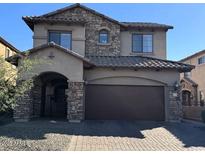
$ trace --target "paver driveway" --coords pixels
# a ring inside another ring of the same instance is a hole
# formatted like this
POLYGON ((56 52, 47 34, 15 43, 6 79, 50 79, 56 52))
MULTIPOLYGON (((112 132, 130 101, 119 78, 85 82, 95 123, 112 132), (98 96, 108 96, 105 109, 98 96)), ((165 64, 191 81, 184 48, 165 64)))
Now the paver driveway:
POLYGON ((59 121, 39 120, 26 123, 11 123, 0 127, 0 150, 205 150, 205 127, 194 124, 186 123, 147 122, 131 121, 85 121, 81 123, 73 123, 71 124, 65 121, 59 121))

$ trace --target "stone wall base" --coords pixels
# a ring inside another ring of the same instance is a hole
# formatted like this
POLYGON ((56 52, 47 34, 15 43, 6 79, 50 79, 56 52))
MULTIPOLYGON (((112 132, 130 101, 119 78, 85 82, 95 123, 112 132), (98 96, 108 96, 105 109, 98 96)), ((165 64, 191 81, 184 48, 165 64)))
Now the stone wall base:
POLYGON ((171 122, 180 122, 182 118, 182 110, 181 97, 181 93, 180 89, 176 89, 172 86, 169 86, 168 89, 168 121, 171 122))
POLYGON ((67 98, 67 119, 70 121, 80 121, 84 119, 84 82, 75 82, 69 81, 68 84, 68 89, 66 90, 67 98))

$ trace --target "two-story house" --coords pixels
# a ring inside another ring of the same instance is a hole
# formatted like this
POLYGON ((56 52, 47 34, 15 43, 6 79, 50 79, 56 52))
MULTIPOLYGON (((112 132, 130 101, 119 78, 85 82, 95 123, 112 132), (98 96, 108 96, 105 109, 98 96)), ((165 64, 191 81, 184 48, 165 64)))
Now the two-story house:
POLYGON ((0 67, 4 67, 6 70, 5 74, 5 78, 10 78, 11 76, 11 72, 14 76, 17 72, 16 71, 16 67, 13 65, 7 62, 5 59, 16 54, 20 52, 18 49, 17 49, 7 41, 3 38, 0 35, 0 56, 1 60, 0 63, 0 67))
POLYGON ((182 102, 184 113, 184 117, 189 119, 200 120, 201 120, 201 111, 205 109, 205 62, 205 50, 202 50, 179 61, 181 62, 193 65, 195 65, 195 68, 189 72, 181 73, 182 94, 182 102))
POLYGON ((0 38, 0 57, 4 58, 5 59, 16 54, 17 53, 19 53, 19 50, 17 49, 7 41, 1 37, 0 38))
MULTIPOLYGON (((16 121, 26 121, 32 118, 44 116, 55 117, 64 117, 71 121, 78 121, 86 119, 109 120, 154 120, 158 121, 169 120, 179 120, 181 113, 181 105, 179 84, 180 78, 180 72, 190 72, 193 66, 177 62, 166 60, 166 32, 174 27, 168 25, 153 23, 129 22, 119 22, 98 12, 80 4, 76 4, 39 16, 26 16, 22 18, 33 32, 33 47, 26 56, 30 58, 42 58, 47 59, 52 62, 48 64, 43 64, 35 70, 39 75, 35 78, 35 84, 31 91, 19 101, 14 113, 14 117, 16 121)), ((17 65, 25 55, 21 54, 18 58, 16 56, 9 60, 17 65)))

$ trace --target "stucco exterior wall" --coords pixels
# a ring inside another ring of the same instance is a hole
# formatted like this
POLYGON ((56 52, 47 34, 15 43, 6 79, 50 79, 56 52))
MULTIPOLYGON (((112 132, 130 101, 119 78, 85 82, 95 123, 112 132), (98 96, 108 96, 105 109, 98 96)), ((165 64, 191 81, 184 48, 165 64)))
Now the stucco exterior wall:
POLYGON ((72 50, 82 55, 86 54, 85 53, 85 27, 81 25, 61 25, 57 24, 53 25, 43 24, 36 24, 34 27, 33 45, 35 47, 40 46, 40 45, 48 43, 48 31, 64 31, 71 32, 72 34, 72 50))
POLYGON ((168 85, 173 86, 173 84, 177 81, 179 81, 179 73, 175 71, 158 71, 144 70, 140 70, 136 71, 129 69, 119 69, 113 70, 110 68, 95 68, 97 69, 89 70, 85 70, 84 73, 84 79, 87 83, 100 84, 109 84, 136 85, 168 85))
MULTIPOLYGON (((34 68, 33 73, 30 75, 37 75, 46 72, 54 72, 59 73, 65 76, 69 80, 74 81, 72 82, 78 81, 79 82, 83 81, 83 64, 82 60, 78 59, 77 58, 62 51, 54 48, 47 48, 31 54, 30 57, 31 58, 40 59, 39 65, 35 67, 34 68), (54 57, 51 59, 50 60, 49 56, 52 52, 54 57)), ((28 76, 24 77, 27 78, 28 76)))
POLYGON ((5 56, 7 48, 10 52, 9 55, 10 56, 11 56, 15 54, 15 52, 10 49, 10 48, 6 46, 2 43, 0 41, 0 56, 4 58, 5 58, 6 54, 5 56))
POLYGON ((1 42, 0 45, 0 57, 3 57, 4 59, 5 53, 5 47, 1 42))
POLYGON ((155 57, 163 59, 166 59, 166 31, 159 30, 151 31, 146 30, 144 31, 122 31, 120 35, 121 47, 121 52, 120 54, 124 56, 137 55, 143 55, 155 57), (152 34, 153 36, 153 52, 151 53, 133 53, 132 50, 132 35, 133 33, 142 34, 152 34))
MULTIPOLYGON (((201 56, 205 56, 205 53, 204 53, 189 59, 183 62, 185 63, 193 65, 195 65, 195 70, 194 68, 191 72, 191 79, 198 84, 198 93, 197 91, 198 95, 197 97, 198 99, 198 104, 200 104, 200 92, 201 90, 204 94, 205 97, 205 78, 204 80, 205 74, 205 64, 198 64, 198 58, 203 57, 201 56)), ((184 75, 182 72, 180 76, 181 76, 181 79, 184 75)))

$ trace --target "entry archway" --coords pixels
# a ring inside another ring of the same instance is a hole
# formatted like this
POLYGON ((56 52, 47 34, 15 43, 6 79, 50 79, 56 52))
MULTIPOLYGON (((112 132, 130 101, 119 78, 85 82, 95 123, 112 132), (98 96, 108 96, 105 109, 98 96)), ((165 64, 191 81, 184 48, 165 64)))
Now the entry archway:
MULTIPOLYGON (((67 88, 68 90, 68 84, 67 80, 69 80, 64 76, 58 73, 54 72, 47 72, 40 74, 37 78, 37 80, 41 83, 39 87, 41 87, 41 93, 39 97, 41 97, 41 102, 39 106, 38 107, 40 108, 40 116, 43 117, 62 118, 66 118, 67 114, 67 107, 66 94, 65 92, 67 88)), ((35 107, 36 109, 37 105, 34 104, 34 114, 36 114, 35 111, 35 107)))

